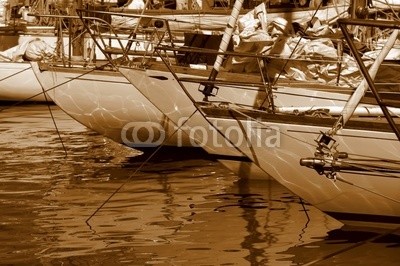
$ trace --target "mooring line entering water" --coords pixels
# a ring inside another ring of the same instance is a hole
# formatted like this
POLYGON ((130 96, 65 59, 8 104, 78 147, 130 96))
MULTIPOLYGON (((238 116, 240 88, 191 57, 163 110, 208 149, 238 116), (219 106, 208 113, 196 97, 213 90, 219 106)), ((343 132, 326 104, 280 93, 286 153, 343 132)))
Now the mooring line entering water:
MULTIPOLYGON (((42 91, 42 93, 38 93, 37 95, 43 94, 44 97, 47 104, 48 109, 51 116, 52 121, 54 125, 58 136, 64 151, 65 155, 66 158, 68 154, 59 130, 52 111, 50 106, 50 102, 46 94, 49 91, 53 90, 58 87, 76 79, 81 77, 94 71, 97 68, 94 68, 72 79, 65 82, 61 83, 46 90, 45 91, 44 87, 40 81, 38 79, 38 83, 40 84, 42 91)), ((5 109, 1 109, 0 111, 2 111, 5 109)))
POLYGON ((198 111, 197 109, 181 124, 183 125, 177 126, 177 127, 175 131, 158 146, 154 152, 152 152, 148 158, 128 177, 126 181, 121 184, 101 205, 91 214, 85 222, 90 228, 92 228, 89 222, 93 216, 94 217, 121 189, 125 185, 130 181, 132 177, 133 177, 153 158, 161 148, 165 146, 165 143, 173 137, 192 117, 198 111))
MULTIPOLYGON (((68 83, 92 72, 100 68, 107 66, 109 62, 108 63, 98 66, 100 67, 93 68, 88 71, 81 74, 76 77, 64 82, 47 89, 44 89, 44 87, 40 81, 38 79, 38 82, 42 90, 42 92, 36 94, 21 101, 19 101, 5 108, 0 109, 0 112, 16 106, 19 104, 23 103, 40 95, 43 94, 47 106, 53 123, 60 141, 64 151, 65 155, 66 158, 68 154, 59 130, 52 111, 50 106, 50 102, 46 94, 48 92, 57 88, 58 87, 68 83)), ((0 80, 1 81, 16 75, 33 68, 32 65, 30 67, 16 73, 0 80)))
POLYGON ((48 109, 51 116, 52 121, 57 133, 59 139, 63 148, 65 155, 64 159, 65 158, 66 158, 68 154, 67 155, 67 151, 63 141, 59 130, 56 122, 52 111, 50 105, 50 101, 48 99, 44 89, 42 85, 43 84, 40 84, 46 103, 48 109))

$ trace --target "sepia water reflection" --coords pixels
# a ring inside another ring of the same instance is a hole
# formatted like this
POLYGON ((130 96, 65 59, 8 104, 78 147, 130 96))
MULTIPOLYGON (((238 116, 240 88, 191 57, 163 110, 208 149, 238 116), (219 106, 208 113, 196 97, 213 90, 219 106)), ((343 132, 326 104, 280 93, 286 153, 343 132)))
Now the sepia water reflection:
POLYGON ((0 114, 0 168, 0 256, 2 264, 101 265, 121 264, 134 265, 351 265, 359 263, 365 265, 397 265, 400 258, 399 236, 394 234, 385 235, 369 230, 349 230, 311 206, 302 203, 300 199, 272 180, 240 179, 200 151, 162 149, 149 163, 143 164, 146 156, 135 150, 121 146, 100 136, 74 121, 55 106, 51 108, 61 139, 56 131, 47 106, 43 105, 27 105, 23 106, 2 106, 0 114))

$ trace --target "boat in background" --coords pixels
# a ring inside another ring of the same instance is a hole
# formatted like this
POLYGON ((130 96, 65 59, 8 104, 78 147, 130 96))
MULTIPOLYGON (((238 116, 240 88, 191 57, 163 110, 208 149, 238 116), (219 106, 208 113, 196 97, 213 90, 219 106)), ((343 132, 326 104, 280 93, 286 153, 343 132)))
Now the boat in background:
MULTIPOLYGON (((51 56, 49 53, 55 53, 59 46, 62 43, 66 61, 72 62, 72 58, 68 58, 70 37, 69 39, 68 35, 71 31, 67 28, 62 28, 61 31, 66 31, 63 35, 61 43, 57 31, 60 31, 59 25, 71 25, 72 18, 78 21, 78 16, 66 15, 72 12, 70 10, 65 15, 62 11, 66 8, 65 3, 61 2, 54 3, 38 1, 27 7, 19 3, 9 3, 3 0, 1 6, 3 12, 0 12, 0 101, 10 101, 23 102, 27 101, 44 102, 52 102, 50 98, 44 96, 42 88, 38 82, 31 68, 30 61, 35 61, 42 60, 49 61, 49 57, 43 59, 42 55, 51 56), (70 17, 70 22, 65 22, 69 19, 66 17, 70 17), (26 56, 28 48, 28 53, 32 56, 26 56)), ((81 58, 74 58, 75 61, 82 61, 78 63, 90 61, 88 57, 96 58, 96 60, 106 59, 101 50, 92 44, 91 38, 89 34, 80 33, 86 36, 84 42, 83 46, 88 48, 84 50, 81 58)), ((174 23, 184 29, 188 27, 195 28, 199 28, 199 23, 201 23, 197 16, 198 11, 195 12, 186 10, 184 15, 194 21, 194 24, 187 23, 190 21, 182 21, 173 16, 174 23)), ((220 10, 216 14, 207 16, 205 23, 209 26, 219 24, 215 22, 211 23, 216 19, 225 22, 227 17, 226 11, 220 10)), ((117 2, 109 4, 98 3, 90 7, 95 11, 99 12, 117 7, 117 2)), ((118 20, 118 13, 122 14, 122 10, 118 10, 113 17, 115 21, 111 21, 111 15, 96 13, 100 18, 104 18, 121 28, 121 19, 118 20)), ((156 16, 167 16, 175 11, 169 9, 162 11, 158 10, 156 16)), ((137 21, 137 17, 134 18, 130 17, 131 20, 137 21)), ((135 10, 135 12, 143 13, 142 10, 135 10)))
MULTIPOLYGON (((43 91, 32 70, 29 61, 32 60, 40 60, 46 57, 52 56, 57 39, 55 36, 47 31, 47 34, 42 28, 43 32, 34 34, 27 32, 23 34, 21 33, 17 35, 0 35, 1 42, 0 47, 0 101, 13 101, 22 102, 26 101, 45 102, 46 100, 43 91)), ((49 98, 47 101, 51 101, 49 98)))
MULTIPOLYGON (((226 25, 231 14, 231 11, 234 5, 234 1, 216 0, 197 1, 177 0, 175 6, 162 8, 151 6, 151 2, 145 10, 139 9, 131 9, 128 7, 114 7, 107 10, 112 12, 130 14, 150 16, 152 17, 157 16, 170 20, 170 26, 172 30, 225 30, 226 25)), ((329 24, 334 23, 338 18, 347 16, 351 1, 347 0, 329 1, 316 0, 312 1, 268 1, 262 2, 255 0, 244 1, 241 11, 239 9, 239 17, 243 16, 263 3, 267 16, 267 20, 271 21, 281 17, 290 23, 297 23, 303 26, 308 23, 310 18, 313 16, 323 22, 329 24)), ((115 27, 131 27, 136 26, 136 19, 128 17, 117 17, 110 23, 115 27)), ((166 0, 163 5, 168 5, 166 0)))
POLYGON ((52 25, 41 23, 32 16, 28 16, 28 13, 35 11, 45 11, 43 6, 36 6, 40 1, 33 3, 29 3, 29 1, 14 1, 0 0, 0 101, 15 101, 19 102, 28 101, 46 101, 42 89, 30 67, 29 60, 40 59, 44 59, 41 56, 48 52, 43 50, 54 46, 57 38, 54 33, 55 27, 52 25))

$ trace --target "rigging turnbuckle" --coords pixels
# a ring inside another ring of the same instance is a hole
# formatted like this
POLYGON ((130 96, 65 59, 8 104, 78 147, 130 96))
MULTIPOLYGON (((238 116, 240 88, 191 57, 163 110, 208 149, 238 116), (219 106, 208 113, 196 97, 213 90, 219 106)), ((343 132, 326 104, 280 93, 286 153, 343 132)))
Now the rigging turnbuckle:
POLYGON ((318 174, 323 175, 330 179, 336 180, 336 173, 344 169, 349 170, 349 165, 345 163, 340 161, 340 159, 344 158, 348 155, 345 153, 341 153, 340 157, 334 158, 320 158, 316 157, 302 158, 300 160, 300 164, 301 166, 305 166, 309 168, 314 169, 318 174))
POLYGON ((300 165, 316 170, 318 174, 327 176, 327 178, 336 180, 336 173, 342 169, 347 168, 341 160, 349 157, 347 153, 337 151, 336 148, 337 147, 336 142, 331 136, 322 132, 316 140, 318 146, 314 155, 316 157, 300 158, 300 165))
POLYGON ((216 96, 218 92, 219 88, 215 86, 213 85, 215 84, 206 83, 202 83, 200 84, 204 86, 203 88, 199 88, 198 91, 202 92, 204 94, 205 100, 208 100, 208 97, 211 96, 216 96))

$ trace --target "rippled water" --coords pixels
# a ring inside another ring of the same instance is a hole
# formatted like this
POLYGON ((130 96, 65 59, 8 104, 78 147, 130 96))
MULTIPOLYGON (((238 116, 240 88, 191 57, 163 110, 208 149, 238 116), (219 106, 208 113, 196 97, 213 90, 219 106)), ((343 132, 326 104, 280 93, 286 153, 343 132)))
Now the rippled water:
POLYGON ((71 119, 55 106, 51 107, 61 139, 56 131, 47 106, 43 105, 2 106, 0 114, 0 252, 1 264, 102 265, 120 264, 135 265, 375 265, 398 265, 400 258, 400 236, 392 234, 381 236, 379 232, 341 228, 341 224, 312 207, 304 204, 284 188, 272 180, 240 179, 199 151, 164 150, 157 153, 154 159, 144 165, 144 157, 140 152, 114 143, 92 132, 71 119))

